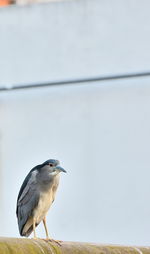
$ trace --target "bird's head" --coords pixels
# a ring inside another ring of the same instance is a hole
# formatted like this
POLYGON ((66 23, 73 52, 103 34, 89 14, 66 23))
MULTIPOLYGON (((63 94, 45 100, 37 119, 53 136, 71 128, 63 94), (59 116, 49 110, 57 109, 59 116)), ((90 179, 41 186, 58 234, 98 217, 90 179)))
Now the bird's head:
POLYGON ((51 176, 54 176, 60 173, 61 172, 62 172, 66 173, 66 169, 65 171, 59 164, 61 163, 57 160, 53 159, 50 159, 46 161, 43 163, 43 166, 48 166, 48 170, 51 176))

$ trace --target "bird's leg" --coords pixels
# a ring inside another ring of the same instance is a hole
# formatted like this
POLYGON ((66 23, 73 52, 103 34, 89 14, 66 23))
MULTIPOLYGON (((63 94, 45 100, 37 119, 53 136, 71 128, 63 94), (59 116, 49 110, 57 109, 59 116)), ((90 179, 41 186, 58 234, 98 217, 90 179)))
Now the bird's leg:
POLYGON ((60 242, 62 241, 60 241, 51 239, 49 236, 47 227, 46 222, 46 215, 43 219, 43 222, 46 234, 46 239, 44 240, 54 242, 61 246, 60 242))
POLYGON ((34 239, 37 239, 35 228, 35 224, 36 222, 34 217, 33 220, 33 229, 34 235, 34 239))
POLYGON ((43 222, 46 234, 46 239, 50 240, 48 239, 50 239, 49 236, 47 227, 46 222, 46 217, 44 217, 43 220, 43 222))

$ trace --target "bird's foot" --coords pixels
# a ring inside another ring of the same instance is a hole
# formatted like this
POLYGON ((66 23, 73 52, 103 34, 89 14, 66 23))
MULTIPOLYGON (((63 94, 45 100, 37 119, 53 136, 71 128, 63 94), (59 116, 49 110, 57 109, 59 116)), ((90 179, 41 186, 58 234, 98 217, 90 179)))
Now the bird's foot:
POLYGON ((53 244, 53 242, 59 245, 60 246, 61 246, 61 242, 63 241, 59 240, 56 240, 49 238, 44 238, 46 239, 42 239, 47 242, 52 242, 53 244))
POLYGON ((36 240, 41 239, 37 237, 33 237, 33 238, 30 239, 36 240))

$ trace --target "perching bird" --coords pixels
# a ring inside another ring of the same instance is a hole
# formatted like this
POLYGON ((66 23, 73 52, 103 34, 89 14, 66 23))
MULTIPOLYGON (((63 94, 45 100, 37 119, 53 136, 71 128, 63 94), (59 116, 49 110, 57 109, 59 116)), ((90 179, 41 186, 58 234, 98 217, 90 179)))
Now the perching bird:
POLYGON ((48 230, 46 224, 46 217, 47 213, 55 198, 56 192, 59 182, 59 172, 67 172, 63 168, 59 166, 59 161, 57 160, 51 159, 46 161, 42 164, 38 165, 32 169, 26 177, 20 189, 17 201, 17 205, 16 214, 18 219, 18 223, 20 235, 28 237, 34 231, 34 238, 38 238, 36 236, 35 228, 42 220, 43 222, 46 234, 46 239, 50 239, 49 237, 48 230))

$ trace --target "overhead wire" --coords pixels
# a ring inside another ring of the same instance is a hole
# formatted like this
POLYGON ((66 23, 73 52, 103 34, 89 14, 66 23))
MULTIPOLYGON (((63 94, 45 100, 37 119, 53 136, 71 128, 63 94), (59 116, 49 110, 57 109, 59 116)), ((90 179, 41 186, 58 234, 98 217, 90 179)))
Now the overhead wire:
POLYGON ((80 84, 84 84, 96 82, 109 81, 113 80, 126 79, 136 78, 147 77, 149 76, 150 78, 150 71, 146 72, 140 72, 130 73, 111 75, 101 76, 91 77, 72 79, 60 80, 56 81, 44 82, 37 83, 23 84, 18 85, 13 84, 0 86, 0 92, 16 90, 27 89, 31 89, 47 87, 56 86, 67 85, 80 84))

